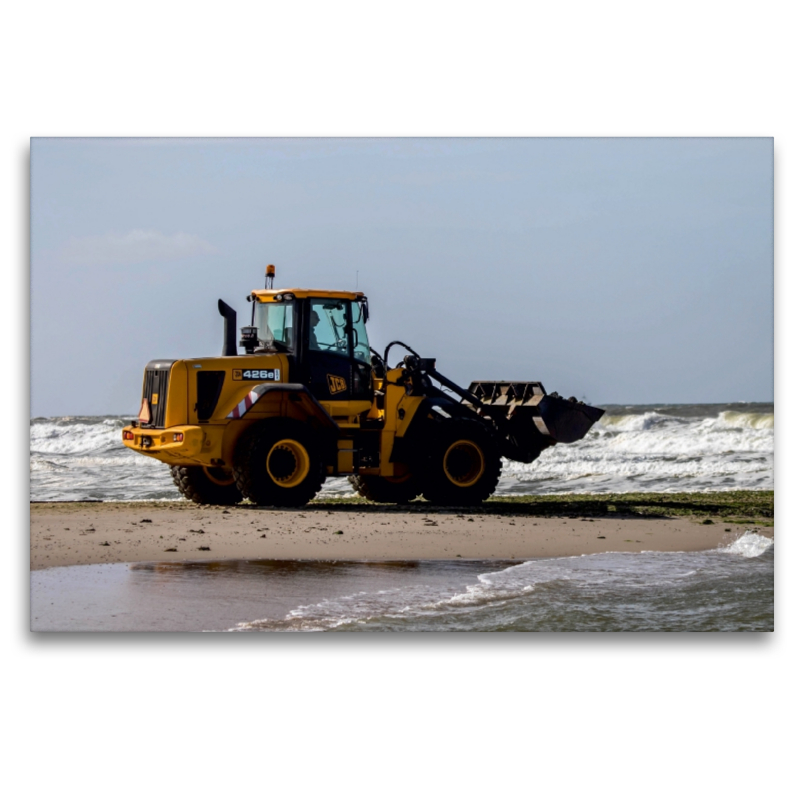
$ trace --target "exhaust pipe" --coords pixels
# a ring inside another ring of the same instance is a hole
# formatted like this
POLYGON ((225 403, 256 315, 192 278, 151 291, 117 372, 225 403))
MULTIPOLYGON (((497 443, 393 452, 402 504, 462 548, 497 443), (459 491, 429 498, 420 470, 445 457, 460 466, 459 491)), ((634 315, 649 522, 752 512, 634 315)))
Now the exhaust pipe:
POLYGON ((223 348, 222 356, 238 356, 236 337, 236 324, 237 316, 236 311, 221 299, 218 299, 218 311, 224 318, 223 348))

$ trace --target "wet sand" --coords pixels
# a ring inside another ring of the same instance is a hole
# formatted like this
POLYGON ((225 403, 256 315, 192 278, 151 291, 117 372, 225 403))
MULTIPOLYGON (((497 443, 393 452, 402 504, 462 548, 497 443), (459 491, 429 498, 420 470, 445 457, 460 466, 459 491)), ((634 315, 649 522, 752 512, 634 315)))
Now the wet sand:
POLYGON ((391 507, 323 504, 288 511, 244 506, 228 508, 197 506, 186 502, 142 503, 31 503, 30 548, 32 569, 90 564, 185 561, 262 560, 391 561, 441 559, 523 559, 588 554, 601 552, 682 551, 708 550, 730 542, 749 529, 772 538, 773 528, 714 520, 714 524, 701 524, 701 519, 618 516, 590 517, 562 517, 501 513, 489 506, 461 511, 416 504, 409 510, 395 510, 391 507))

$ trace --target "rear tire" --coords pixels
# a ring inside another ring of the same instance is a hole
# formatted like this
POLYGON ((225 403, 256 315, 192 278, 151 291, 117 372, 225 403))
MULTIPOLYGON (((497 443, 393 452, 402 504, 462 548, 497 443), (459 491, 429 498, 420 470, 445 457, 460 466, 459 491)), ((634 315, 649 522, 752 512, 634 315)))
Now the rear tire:
POLYGON ((305 425, 294 420, 281 418, 269 420, 254 427, 244 436, 238 448, 234 472, 238 488, 244 497, 261 506, 298 507, 307 504, 320 489, 325 477, 324 469, 313 434, 305 425))
POLYGON ((486 500, 495 490, 500 476, 501 462, 499 451, 491 436, 481 423, 468 420, 458 420, 437 425, 431 448, 423 460, 422 471, 422 493, 426 499, 435 504, 460 506, 477 505, 486 500))
POLYGON ((219 467, 185 466, 171 466, 170 470, 175 484, 182 495, 196 504, 223 505, 233 505, 238 503, 244 498, 236 485, 234 476, 232 472, 219 467))
POLYGON ((369 475, 350 475, 348 480, 359 495, 371 501, 379 503, 385 503, 408 504, 420 494, 419 484, 413 475, 409 473, 401 478, 391 478, 369 475))

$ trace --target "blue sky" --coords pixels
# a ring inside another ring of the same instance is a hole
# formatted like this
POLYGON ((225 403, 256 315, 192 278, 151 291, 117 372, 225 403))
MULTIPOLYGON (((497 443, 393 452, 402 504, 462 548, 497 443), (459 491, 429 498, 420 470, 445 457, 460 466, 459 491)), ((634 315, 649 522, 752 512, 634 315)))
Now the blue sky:
POLYGON ((475 379, 541 380, 548 389, 602 403, 767 401, 773 398, 773 144, 770 138, 699 139, 33 139, 31 148, 32 416, 136 412, 144 366, 149 359, 219 354, 223 327, 215 305, 220 296, 245 316, 247 292, 263 285, 264 264, 277 264, 277 285, 362 289, 371 301, 370 343, 379 350, 391 339, 402 339, 424 355, 437 357, 440 371, 462 384, 475 379))

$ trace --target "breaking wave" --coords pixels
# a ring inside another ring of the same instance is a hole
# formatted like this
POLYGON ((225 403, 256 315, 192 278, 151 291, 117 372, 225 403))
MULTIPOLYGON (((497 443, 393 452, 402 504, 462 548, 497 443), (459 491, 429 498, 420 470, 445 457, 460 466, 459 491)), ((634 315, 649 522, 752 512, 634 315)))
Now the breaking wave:
POLYGON ((548 449, 531 465, 505 462, 499 489, 505 493, 552 493, 653 491, 658 492, 711 491, 742 489, 772 489, 774 485, 774 414, 770 411, 714 407, 692 406, 690 415, 681 407, 667 407, 659 410, 631 409, 609 411, 580 442, 548 449))
MULTIPOLYGON (((769 404, 731 404, 710 406, 612 407, 581 442, 549 448, 531 465, 504 461, 498 495, 597 492, 601 493, 641 491, 670 492, 773 488, 774 412, 769 404)), ((180 497, 164 464, 129 451, 121 442, 121 431, 128 419, 111 415, 104 417, 79 417, 37 418, 30 421, 30 475, 32 500, 174 500, 180 497)), ((351 496, 353 491, 346 478, 331 478, 323 486, 320 496, 351 496)))

